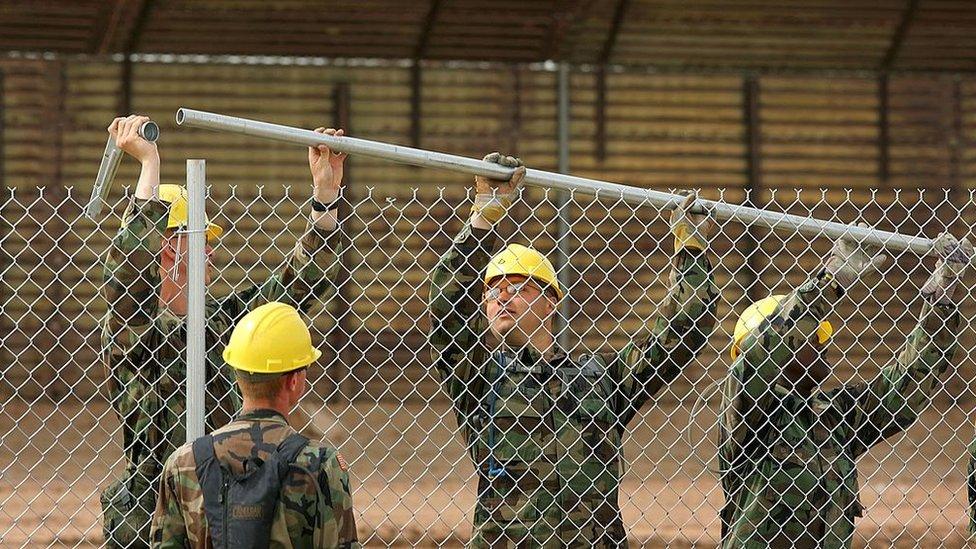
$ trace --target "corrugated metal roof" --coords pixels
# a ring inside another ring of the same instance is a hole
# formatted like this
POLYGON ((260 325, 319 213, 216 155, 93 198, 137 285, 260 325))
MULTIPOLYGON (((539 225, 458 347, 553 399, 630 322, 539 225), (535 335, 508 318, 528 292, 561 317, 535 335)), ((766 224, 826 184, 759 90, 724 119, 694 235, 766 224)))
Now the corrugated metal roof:
POLYGON ((531 62, 554 59, 591 64, 606 63, 661 67, 747 69, 816 69, 973 71, 976 67, 976 2, 958 0, 502 0, 487 4, 477 0, 360 0, 348 3, 301 0, 54 0, 7 0, 0 2, 0 51, 46 51, 71 54, 153 53, 302 56, 531 62))

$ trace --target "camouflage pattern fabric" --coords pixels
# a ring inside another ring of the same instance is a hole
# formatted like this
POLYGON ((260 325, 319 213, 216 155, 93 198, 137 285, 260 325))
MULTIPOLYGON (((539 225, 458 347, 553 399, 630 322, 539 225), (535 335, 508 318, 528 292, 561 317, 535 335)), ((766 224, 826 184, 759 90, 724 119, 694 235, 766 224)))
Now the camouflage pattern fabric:
MULTIPOLYGON (((104 262, 104 290, 108 308, 102 334, 102 349, 111 403, 122 425, 125 470, 121 478, 107 488, 101 496, 105 540, 111 547, 149 547, 149 519, 155 506, 157 480, 166 458, 186 440, 184 421, 185 407, 185 352, 186 330, 184 319, 159 306, 159 253, 168 215, 168 203, 134 199, 124 219, 128 220, 113 240, 104 262)), ((240 408, 242 402, 232 381, 234 376, 220 355, 237 320, 249 311, 270 301, 284 301, 306 312, 335 292, 333 281, 339 265, 341 231, 325 232, 311 226, 279 272, 260 284, 218 299, 208 298, 206 304, 207 393, 207 431, 226 424, 240 408)))
MULTIPOLYGON (((342 548, 346 549, 359 548, 349 480, 345 462, 335 449, 316 441, 311 441, 298 455, 284 482, 271 531, 271 546, 284 549, 342 548)), ((152 547, 157 549, 212 548, 202 494, 191 444, 186 444, 174 452, 166 462, 159 488, 159 497, 152 524, 152 547)), ((229 471, 236 475, 243 475, 248 460, 266 460, 284 439, 295 432, 280 413, 270 410, 255 410, 242 415, 236 420, 213 433, 215 458, 229 471)))
POLYGON ((622 470, 621 440, 625 427, 649 398, 678 375, 703 346, 714 325, 717 294, 708 260, 704 252, 684 250, 675 255, 670 295, 647 332, 618 352, 572 360, 561 352, 548 361, 532 350, 499 352, 494 359, 484 340, 488 322, 481 307, 483 272, 497 243, 493 233, 472 228, 468 223, 433 272, 430 298, 432 358, 453 403, 456 417, 479 475, 478 500, 474 515, 473 547, 622 547, 627 543, 618 505, 618 491, 622 470))
POLYGON ((723 548, 759 549, 768 547, 845 548, 852 545, 855 517, 861 516, 855 460, 871 446, 909 427, 928 403, 940 375, 946 370, 953 356, 961 316, 955 307, 924 302, 921 318, 898 357, 870 381, 845 385, 831 391, 802 396, 777 383, 782 371, 802 345, 812 337, 821 319, 825 319, 839 293, 825 281, 814 277, 785 299, 776 313, 746 338, 724 387, 719 457, 726 504, 722 510, 723 548))
POLYGON ((976 442, 975 440, 969 448, 970 458, 968 468, 967 482, 968 490, 969 514, 969 522, 968 531, 971 539, 976 539, 976 442))

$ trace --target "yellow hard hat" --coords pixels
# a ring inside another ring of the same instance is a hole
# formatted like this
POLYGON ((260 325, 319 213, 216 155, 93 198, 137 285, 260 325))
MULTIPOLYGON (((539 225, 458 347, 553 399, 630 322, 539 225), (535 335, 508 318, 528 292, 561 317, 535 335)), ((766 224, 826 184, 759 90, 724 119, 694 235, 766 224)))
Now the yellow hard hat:
MULTIPOLYGON (((179 185, 171 184, 161 184, 158 189, 159 199, 170 204, 169 215, 166 228, 169 229, 179 228, 187 225, 188 221, 188 194, 186 188, 179 185)), ((211 223, 208 217, 207 222, 206 236, 208 241, 212 241, 220 237, 224 230, 218 225, 211 223)), ((127 218, 124 217, 122 221, 123 226, 127 223, 127 218)))
MULTIPOLYGON (((170 203, 170 211, 167 225, 167 229, 179 228, 188 224, 188 193, 185 187, 179 185, 169 184, 163 184, 159 186, 159 197, 161 201, 170 203)), ((207 224, 206 235, 208 241, 214 240, 220 237, 224 230, 218 225, 211 223, 207 217, 207 224)))
POLYGON ((224 360, 233 368, 254 374, 282 374, 305 367, 321 357, 321 351, 313 347, 308 327, 295 308, 285 303, 272 302, 256 308, 243 317, 234 328, 228 344, 223 353, 224 360))
POLYGON ((536 250, 520 244, 510 244, 491 259, 485 272, 484 281, 486 285, 500 277, 511 275, 519 275, 529 277, 551 288, 556 292, 558 299, 562 299, 563 293, 558 281, 554 267, 548 259, 536 250))
MULTIPOLYGON (((764 320, 776 312, 780 304, 786 297, 785 295, 775 295, 760 300, 749 306, 742 314, 735 325, 731 350, 731 356, 733 360, 738 356, 741 343, 750 332, 759 327, 764 320)), ((822 320, 816 331, 818 343, 822 345, 829 341, 834 331, 829 321, 822 320)))

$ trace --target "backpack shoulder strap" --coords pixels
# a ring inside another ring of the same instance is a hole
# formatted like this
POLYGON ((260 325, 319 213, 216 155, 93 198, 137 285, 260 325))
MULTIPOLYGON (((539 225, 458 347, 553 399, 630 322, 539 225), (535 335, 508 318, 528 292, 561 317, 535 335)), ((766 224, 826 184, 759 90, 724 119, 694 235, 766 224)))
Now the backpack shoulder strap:
POLYGON ((498 385, 507 367, 508 358, 502 351, 497 351, 492 354, 490 365, 493 369, 489 377, 490 384, 485 405, 485 420, 488 424, 488 474, 490 478, 506 475, 505 467, 497 462, 494 456, 494 450, 496 443, 497 430, 494 419, 496 404, 498 397, 498 385))
POLYGON ((298 455, 311 440, 297 432, 294 432, 284 439, 279 446, 277 451, 283 458, 289 462, 294 462, 298 455))
POLYGON ((277 462, 279 478, 283 481, 290 467, 295 461, 300 453, 309 444, 309 439, 295 431, 286 437, 279 445, 277 449, 275 458, 277 462))
POLYGON ((194 440, 192 444, 192 449, 194 457, 194 462, 198 471, 202 467, 206 466, 208 462, 215 459, 213 435, 205 435, 194 440))
POLYGON ((214 446, 214 440, 212 435, 206 435, 195 440, 192 445, 196 473, 203 496, 205 513, 213 545, 218 546, 222 545, 223 520, 224 516, 223 509, 222 492, 224 481, 224 475, 221 467, 215 455, 214 446))

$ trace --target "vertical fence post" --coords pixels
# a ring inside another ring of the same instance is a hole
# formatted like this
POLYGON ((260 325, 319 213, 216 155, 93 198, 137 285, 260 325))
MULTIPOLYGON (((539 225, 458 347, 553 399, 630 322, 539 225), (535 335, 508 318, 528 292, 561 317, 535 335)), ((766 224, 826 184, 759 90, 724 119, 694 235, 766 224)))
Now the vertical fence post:
MULTIPOLYGON (((762 187, 762 175, 760 97, 761 90, 759 78, 755 75, 746 75, 743 84, 743 116, 745 127, 746 153, 746 198, 744 205, 751 207, 757 207, 755 200, 762 187)), ((759 283, 761 279, 762 252, 755 228, 750 226, 745 228, 742 237, 737 243, 744 256, 747 278, 744 282, 746 294, 752 302, 759 299, 759 283)))
MULTIPOLYGON (((352 297, 350 289, 352 257, 352 246, 346 246, 340 259, 341 267, 336 281, 337 287, 338 307, 333 309, 336 324, 327 337, 330 346, 336 353, 336 359, 330 367, 331 371, 325 373, 327 379, 332 379, 335 391, 326 399, 331 402, 351 402, 360 389, 354 366, 357 361, 354 353, 352 297)), ((350 86, 348 82, 342 82, 335 85, 333 96, 333 117, 336 128, 343 128, 347 133, 351 133, 351 105, 350 86)), ((341 223, 348 220, 353 212, 352 205, 356 203, 358 196, 353 185, 350 185, 350 158, 346 158, 344 169, 342 199, 339 204, 338 217, 341 223)), ((341 225, 337 230, 344 230, 341 225)))
POLYGON ((890 98, 889 76, 886 71, 879 76, 878 85, 878 175, 880 185, 888 185, 890 177, 890 125, 889 116, 890 108, 889 104, 890 98))
MULTIPOLYGON (((571 270, 570 251, 571 228, 569 221, 569 192, 559 190, 556 194, 557 220, 557 269, 559 282, 565 293, 560 305, 560 320, 556 326, 557 342, 561 349, 567 352, 571 350, 569 344, 570 328, 573 311, 572 300, 570 293, 571 270)), ((558 172, 569 173, 570 135, 570 65, 566 62, 561 62, 558 69, 557 94, 558 172)))
POLYGON ((970 204, 971 195, 969 195, 963 174, 965 160, 966 136, 964 107, 965 97, 960 76, 956 74, 951 81, 951 120, 948 127, 950 200, 954 218, 949 228, 955 234, 967 235, 971 233, 971 224, 965 214, 970 204))
POLYGON ((204 435, 205 370, 206 366, 205 343, 205 300, 206 296, 205 279, 206 260, 205 247, 206 216, 205 212, 206 188, 205 159, 188 159, 186 164, 187 174, 187 187, 189 196, 188 229, 188 295, 186 351, 187 355, 186 402, 186 440, 191 441, 204 435))
POLYGON ((37 378, 45 395, 56 401, 69 392, 67 380, 69 370, 74 361, 69 350, 70 326, 63 308, 69 292, 65 282, 69 260, 66 250, 71 248, 69 241, 73 238, 66 220, 71 218, 74 212, 68 200, 67 190, 64 185, 64 136, 67 117, 66 102, 68 91, 65 61, 51 61, 46 66, 46 78, 51 94, 46 98, 52 102, 45 109, 45 123, 51 142, 51 156, 48 160, 46 171, 48 186, 43 192, 46 218, 38 220, 41 236, 32 242, 35 251, 43 259, 41 263, 49 274, 50 280, 43 293, 44 309, 42 313, 44 325, 38 348, 41 353, 38 363, 37 378))
POLYGON ((6 207, 11 197, 7 188, 5 174, 5 148, 5 94, 4 71, 0 67, 0 360, 4 364, 10 364, 10 355, 8 349, 8 336, 11 332, 8 305, 8 301, 11 295, 9 282, 2 282, 7 279, 7 274, 13 263, 10 255, 7 251, 7 239, 12 229, 13 222, 8 222, 6 207))

